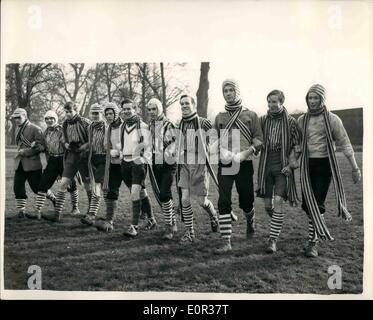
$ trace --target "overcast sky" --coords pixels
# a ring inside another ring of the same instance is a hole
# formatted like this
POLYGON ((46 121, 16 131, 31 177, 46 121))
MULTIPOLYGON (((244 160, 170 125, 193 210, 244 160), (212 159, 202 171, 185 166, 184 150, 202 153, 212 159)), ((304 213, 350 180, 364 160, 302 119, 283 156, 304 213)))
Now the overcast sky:
MULTIPOLYGON (((269 91, 276 88, 284 91, 286 97, 285 104, 289 111, 306 109, 304 98, 308 88, 315 83, 323 84, 327 90, 327 104, 331 110, 367 106, 372 98, 372 17, 372 1, 196 1, 50 1, 27 2, 19 1, 2 2, 2 38, 2 62, 9 62, 161 62, 188 62, 189 72, 184 76, 193 94, 197 90, 199 78, 199 65, 201 61, 211 61, 210 73, 209 110, 214 114, 223 108, 224 104, 220 85, 226 77, 234 78, 240 83, 243 104, 263 115, 266 111, 266 96, 269 91)), ((177 112, 177 105, 171 113, 177 112)))

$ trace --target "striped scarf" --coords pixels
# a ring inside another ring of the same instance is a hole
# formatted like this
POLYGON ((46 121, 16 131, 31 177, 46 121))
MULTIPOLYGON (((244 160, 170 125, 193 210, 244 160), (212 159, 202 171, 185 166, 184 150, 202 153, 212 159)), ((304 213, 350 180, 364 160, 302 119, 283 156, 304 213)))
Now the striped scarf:
POLYGON ((334 187, 336 196, 338 211, 338 216, 342 216, 346 220, 351 214, 348 212, 344 190, 339 168, 335 153, 333 147, 333 143, 332 132, 330 124, 329 113, 325 106, 318 111, 312 112, 308 111, 304 116, 303 129, 303 135, 304 137, 302 147, 301 165, 300 169, 301 183, 301 187, 305 200, 315 231, 315 240, 319 237, 324 240, 334 240, 329 231, 324 220, 321 215, 312 189, 309 170, 309 162, 307 142, 307 134, 309 118, 313 115, 323 114, 327 139, 327 148, 328 156, 332 173, 334 187))
POLYGON ((63 128, 64 138, 67 143, 75 142, 78 143, 86 143, 88 140, 88 136, 87 131, 84 126, 82 119, 77 113, 72 119, 66 119, 63 123, 63 128))
MULTIPOLYGON (((153 152, 160 150, 156 146, 156 136, 158 137, 157 141, 162 140, 163 142, 163 153, 169 145, 175 141, 174 134, 170 135, 173 137, 169 140, 167 139, 166 134, 168 130, 175 130, 174 125, 167 119, 162 112, 156 119, 151 121, 149 128, 151 133, 152 139, 153 152), (162 130, 156 130, 155 123, 158 122, 162 122, 162 130)), ((156 199, 160 206, 161 206, 160 196, 160 192, 159 187, 154 174, 152 166, 149 165, 149 176, 154 195, 156 199)))
POLYGON ((92 122, 88 128, 89 144, 88 166, 89 172, 91 190, 94 195, 96 195, 95 190, 95 182, 92 163, 92 157, 95 152, 100 152, 101 150, 105 150, 104 147, 105 125, 105 121, 98 121, 96 122, 92 122))
MULTIPOLYGON (((206 131, 212 128, 210 123, 205 119, 198 116, 196 112, 186 117, 183 117, 179 125, 178 148, 178 163, 180 162, 181 142, 183 137, 182 136, 186 125, 190 122, 192 122, 193 127, 195 131, 199 136, 200 140, 203 145, 203 150, 206 161, 206 165, 208 169, 209 173, 218 188, 218 181, 214 171, 213 170, 209 161, 208 151, 201 134, 201 127, 206 131)), ((181 166, 179 164, 176 173, 176 180, 178 185, 180 177, 180 170, 181 166)), ((178 189, 180 208, 181 215, 183 216, 182 210, 181 199, 181 188, 178 189)))
MULTIPOLYGON (((272 141, 281 141, 281 159, 282 167, 289 165, 289 157, 292 147, 300 142, 300 134, 296 126, 295 120, 289 116, 285 106, 282 110, 275 114, 268 112, 266 117, 263 118, 262 126, 265 144, 260 156, 258 171, 258 185, 257 196, 264 197, 265 189, 266 171, 266 167, 268 155, 272 148, 278 144, 272 141)), ((290 206, 297 206, 299 199, 296 188, 294 173, 294 169, 292 169, 290 177, 286 177, 287 190, 285 200, 289 200, 290 206)))
POLYGON ((16 133, 16 144, 24 144, 26 147, 31 148, 31 143, 23 134, 25 129, 30 122, 27 118, 22 125, 18 127, 17 126, 16 133))
POLYGON ((239 119, 239 115, 240 115, 243 109, 240 98, 234 104, 225 106, 225 109, 229 114, 231 118, 230 119, 226 125, 224 129, 225 129, 221 138, 222 139, 227 135, 232 128, 233 125, 236 125, 239 129, 242 134, 251 145, 252 141, 252 134, 249 128, 239 119))
POLYGON ((104 192, 109 190, 109 173, 111 161, 111 157, 110 152, 112 148, 111 138, 112 130, 113 129, 119 128, 119 127, 122 123, 121 117, 120 119, 119 117, 111 123, 107 128, 106 152, 105 167, 104 179, 103 188, 104 192))
POLYGON ((61 155, 64 153, 64 147, 61 141, 62 130, 62 126, 58 124, 55 124, 57 125, 51 127, 47 127, 47 128, 44 133, 44 137, 46 149, 46 153, 48 154, 52 154, 61 155))

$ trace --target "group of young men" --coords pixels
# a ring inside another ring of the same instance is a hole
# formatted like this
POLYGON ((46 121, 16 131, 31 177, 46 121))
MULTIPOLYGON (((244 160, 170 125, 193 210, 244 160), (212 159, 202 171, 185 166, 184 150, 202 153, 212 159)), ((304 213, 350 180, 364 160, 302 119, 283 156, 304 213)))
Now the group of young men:
POLYGON ((297 120, 288 114, 284 104, 284 93, 276 89, 267 95, 268 113, 259 118, 257 114, 243 105, 238 84, 233 80, 228 79, 222 83, 222 92, 226 102, 225 109, 216 116, 214 123, 197 115, 195 98, 185 93, 179 99, 182 117, 177 127, 164 115, 162 102, 154 98, 146 104, 151 123, 147 124, 136 114, 136 104, 130 99, 124 99, 119 107, 114 103, 93 104, 90 108, 90 120, 79 115, 76 104, 70 101, 64 105, 65 120, 60 126, 56 112, 49 110, 44 117, 47 127, 45 132, 28 120, 25 109, 16 109, 12 116, 17 125, 16 136, 18 150, 15 160, 14 190, 19 216, 56 222, 61 220, 67 191, 71 194, 73 214, 79 214, 77 181, 84 185, 89 201, 88 212, 80 219, 82 223, 107 232, 113 230, 116 212, 121 210, 118 206, 119 192, 122 180, 129 189, 132 209, 131 223, 123 234, 127 237, 138 236, 141 216, 146 219, 145 229, 153 229, 157 224, 145 185, 145 180, 148 173, 154 194, 163 214, 165 227, 163 238, 169 240, 174 238, 178 228, 172 186, 176 178, 179 209, 185 228, 180 243, 193 243, 195 238, 194 217, 191 199, 195 199, 200 207, 208 214, 212 232, 220 232, 223 243, 216 251, 222 253, 231 251, 232 222, 238 218, 232 211, 232 189, 235 182, 240 207, 246 219, 246 235, 249 240, 255 234, 254 181, 253 156, 260 156, 257 177, 257 196, 264 198, 265 210, 270 218, 270 233, 266 252, 273 253, 277 250, 276 243, 281 231, 285 215, 284 202, 294 205, 299 201, 293 171, 299 167, 302 196, 302 209, 307 213, 309 224, 309 239, 305 251, 306 257, 318 256, 317 243, 319 239, 333 239, 325 223, 324 217, 326 196, 332 179, 335 187, 338 212, 345 220, 352 220, 347 208, 343 185, 335 153, 335 146, 339 146, 351 164, 353 182, 358 182, 361 177, 348 136, 339 117, 328 111, 325 104, 325 89, 320 85, 311 86, 306 96, 308 111, 297 120), (26 211, 26 179, 37 197, 35 212, 26 211), (214 182, 219 192, 217 210, 208 197, 210 179, 214 182), (54 214, 42 214, 42 208, 47 198, 54 203, 54 214), (106 218, 96 218, 102 198, 105 202, 106 218), (46 153, 47 165, 43 171, 40 156, 41 151, 46 153), (60 175, 60 179, 55 195, 50 189, 60 175), (218 166, 217 177, 212 167, 215 162, 218 166))

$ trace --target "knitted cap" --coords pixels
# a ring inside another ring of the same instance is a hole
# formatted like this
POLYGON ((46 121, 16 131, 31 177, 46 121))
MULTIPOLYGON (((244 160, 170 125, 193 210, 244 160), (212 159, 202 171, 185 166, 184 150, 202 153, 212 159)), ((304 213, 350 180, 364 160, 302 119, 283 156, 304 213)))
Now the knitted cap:
POLYGON ((236 95, 236 99, 237 101, 240 97, 240 89, 238 84, 235 80, 231 79, 227 79, 223 81, 222 88, 223 93, 224 91, 225 86, 230 85, 234 88, 236 95))
POLYGON ((27 111, 23 108, 19 108, 15 109, 15 110, 11 116, 11 118, 19 117, 23 116, 27 118, 27 111))
POLYGON ((44 118, 44 119, 49 118, 54 118, 56 123, 58 122, 58 117, 55 111, 51 110, 49 110, 45 113, 44 118))
POLYGON ((311 86, 307 93, 306 98, 307 106, 308 104, 308 96, 310 92, 313 92, 319 95, 321 99, 321 106, 324 106, 325 104, 326 96, 326 92, 325 88, 321 85, 320 84, 316 84, 311 86))
POLYGON ((107 102, 105 103, 104 104, 104 113, 108 110, 112 110, 114 114, 114 120, 116 120, 119 116, 120 110, 119 108, 115 103, 111 102, 107 102))
POLYGON ((93 112, 97 112, 101 113, 103 110, 102 111, 102 106, 100 104, 96 103, 95 102, 92 106, 91 104, 90 110, 91 114, 93 112))
POLYGON ((163 108, 161 101, 156 98, 152 98, 152 100, 151 98, 147 104, 147 106, 151 105, 151 104, 156 106, 158 110, 158 114, 160 114, 162 112, 163 108))

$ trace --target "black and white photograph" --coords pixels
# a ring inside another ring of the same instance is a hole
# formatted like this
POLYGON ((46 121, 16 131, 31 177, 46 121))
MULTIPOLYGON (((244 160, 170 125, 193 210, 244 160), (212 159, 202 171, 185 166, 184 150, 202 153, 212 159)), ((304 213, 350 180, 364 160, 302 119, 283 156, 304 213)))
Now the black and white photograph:
POLYGON ((100 294, 111 292, 116 299, 181 298, 233 299, 268 298, 292 294, 323 298, 356 297, 364 299, 372 296, 371 253, 368 180, 369 154, 370 104, 372 100, 372 26, 373 6, 371 1, 156 1, 75 1, 2 2, 1 113, 1 296, 7 299, 25 298, 58 299, 71 292, 89 293, 100 299, 100 294))

